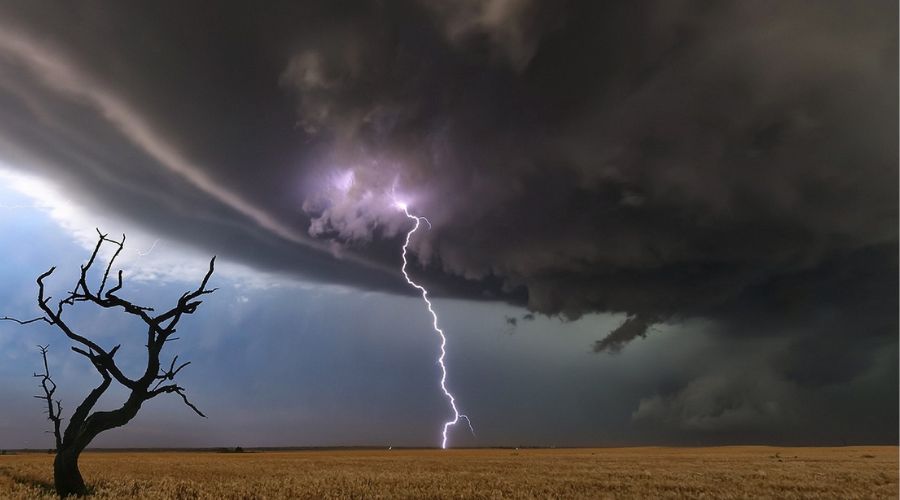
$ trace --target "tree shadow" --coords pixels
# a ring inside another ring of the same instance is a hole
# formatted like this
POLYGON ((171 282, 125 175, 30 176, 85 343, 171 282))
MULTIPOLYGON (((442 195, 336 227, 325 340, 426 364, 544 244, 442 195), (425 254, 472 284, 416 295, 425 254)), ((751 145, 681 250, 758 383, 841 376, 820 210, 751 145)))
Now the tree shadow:
POLYGON ((24 476, 10 475, 11 479, 17 483, 32 487, 39 490, 43 493, 51 495, 55 495, 56 493, 55 488, 52 482, 36 479, 24 476))
POLYGON ((0 467, 0 475, 9 477, 13 482, 37 489, 46 494, 55 495, 55 488, 52 482, 42 480, 14 473, 11 467, 0 467))

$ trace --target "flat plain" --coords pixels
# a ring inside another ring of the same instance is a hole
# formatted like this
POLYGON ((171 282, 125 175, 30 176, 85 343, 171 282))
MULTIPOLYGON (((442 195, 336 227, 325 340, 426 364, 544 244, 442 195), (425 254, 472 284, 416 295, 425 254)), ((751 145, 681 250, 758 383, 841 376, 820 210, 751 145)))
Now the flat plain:
MULTIPOLYGON (((838 498, 898 498, 898 446, 815 448, 741 446, 701 448, 664 448, 660 447, 573 449, 356 450, 266 451, 238 453, 191 452, 85 452, 81 459, 81 469, 96 498, 199 499, 324 498, 838 498)), ((52 492, 52 455, 39 453, 0 455, 0 497, 14 499, 55 498, 52 492)))

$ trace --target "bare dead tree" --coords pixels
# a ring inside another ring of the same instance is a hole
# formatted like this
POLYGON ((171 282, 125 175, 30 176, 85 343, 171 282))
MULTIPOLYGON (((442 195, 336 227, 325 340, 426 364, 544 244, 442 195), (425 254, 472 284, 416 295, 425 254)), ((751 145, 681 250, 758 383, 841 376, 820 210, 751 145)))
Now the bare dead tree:
POLYGON ((71 416, 64 432, 60 436, 61 404, 52 398, 57 385, 51 380, 46 358, 46 348, 41 347, 45 368, 44 374, 34 374, 42 379, 45 395, 36 397, 47 400, 50 419, 53 423, 57 449, 54 465, 54 480, 56 492, 61 496, 87 494, 87 489, 78 467, 78 458, 87 445, 100 433, 127 424, 138 412, 144 402, 163 394, 174 394, 180 397, 187 406, 201 417, 206 417, 188 398, 184 389, 174 381, 176 375, 191 362, 186 362, 176 366, 178 357, 176 355, 166 369, 159 359, 165 344, 178 339, 172 336, 184 315, 193 314, 202 303, 198 298, 216 291, 206 287, 214 271, 215 257, 211 259, 208 270, 198 288, 184 293, 173 307, 156 315, 153 308, 140 306, 117 295, 123 287, 123 273, 119 269, 115 285, 108 289, 109 275, 116 259, 124 247, 125 235, 119 242, 98 231, 98 242, 86 264, 80 266, 80 275, 72 291, 52 308, 50 302, 52 298, 46 295, 44 282, 55 270, 54 266, 37 278, 38 292, 37 301, 43 316, 24 321, 4 316, 0 320, 8 320, 24 325, 42 321, 57 328, 75 344, 70 349, 88 360, 101 376, 102 382, 87 395, 71 416), (107 349, 74 330, 63 318, 66 308, 81 302, 87 302, 106 309, 116 309, 139 318, 147 327, 146 340, 147 360, 143 373, 137 378, 127 377, 114 358, 122 344, 107 349), (113 381, 129 390, 129 395, 119 408, 107 411, 93 411, 97 402, 113 381), (114 246, 115 250, 96 289, 88 284, 88 275, 104 242, 114 246))

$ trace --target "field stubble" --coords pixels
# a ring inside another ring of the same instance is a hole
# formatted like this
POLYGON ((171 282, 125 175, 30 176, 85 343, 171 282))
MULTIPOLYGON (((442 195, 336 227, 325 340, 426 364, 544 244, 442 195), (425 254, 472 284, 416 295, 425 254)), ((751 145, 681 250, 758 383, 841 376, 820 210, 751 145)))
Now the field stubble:
MULTIPOLYGON (((472 450, 314 451, 262 452, 228 454, 205 452, 87 452, 81 458, 81 469, 96 498, 198 499, 329 498, 768 498, 896 498, 898 493, 898 447, 793 448, 755 447, 575 449, 535 450, 487 449, 472 450)), ((52 498, 52 455, 36 454, 0 455, 0 497, 17 499, 52 498)))

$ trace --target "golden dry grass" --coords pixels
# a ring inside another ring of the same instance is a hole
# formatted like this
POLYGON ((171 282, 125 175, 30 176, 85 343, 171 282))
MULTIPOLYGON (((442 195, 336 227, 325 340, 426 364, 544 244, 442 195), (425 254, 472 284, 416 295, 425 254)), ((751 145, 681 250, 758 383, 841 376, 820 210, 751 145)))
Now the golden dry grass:
MULTIPOLYGON (((719 447, 715 448, 646 448, 523 450, 490 449, 484 450, 305 451, 226 454, 206 452, 148 452, 84 453, 81 462, 84 476, 98 498, 192 499, 331 498, 775 498, 896 498, 898 493, 898 447, 785 448, 763 447, 719 447)), ((50 489, 52 456, 43 454, 0 455, 0 498, 54 498, 50 489)))

